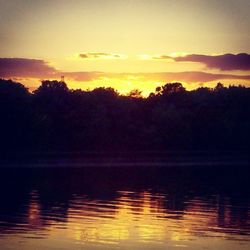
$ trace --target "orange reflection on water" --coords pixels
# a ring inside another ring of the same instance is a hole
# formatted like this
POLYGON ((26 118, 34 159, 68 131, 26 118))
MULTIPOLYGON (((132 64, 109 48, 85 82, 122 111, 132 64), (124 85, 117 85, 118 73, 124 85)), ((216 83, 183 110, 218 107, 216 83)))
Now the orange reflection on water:
MULTIPOLYGON (((221 209, 219 203, 212 203, 196 198, 186 201, 184 209, 177 210, 174 199, 168 198, 164 195, 160 193, 153 193, 146 191, 137 192, 119 191, 116 198, 109 200, 91 200, 84 196, 74 196, 68 205, 65 219, 60 221, 55 219, 58 215, 52 210, 44 216, 39 200, 39 196, 37 192, 32 192, 28 209, 27 217, 29 234, 30 238, 25 243, 25 249, 43 249, 47 246, 58 249, 74 249, 78 246, 88 250, 93 250, 106 248, 111 249, 122 248, 139 250, 144 249, 156 249, 156 250, 185 248, 192 249, 199 249, 208 243, 216 249, 235 249, 240 238, 240 230, 238 235, 232 235, 232 231, 227 231, 226 228, 220 227, 219 223, 230 223, 230 213, 226 206, 223 207, 223 221, 221 222, 221 209), (43 237, 42 246, 32 234, 32 230, 39 232, 46 232, 46 234, 37 234, 40 238, 43 237), (233 239, 233 241, 224 241, 227 239, 233 239)), ((240 249, 248 249, 250 243, 242 245, 240 249)))
POLYGON ((98 201, 86 204, 86 202, 82 201, 82 210, 78 203, 77 207, 78 212, 76 214, 76 207, 70 208, 68 212, 69 216, 70 231, 68 233, 74 237, 77 240, 84 242, 117 244, 122 242, 126 242, 130 244, 134 244, 137 242, 156 242, 161 243, 167 240, 177 241, 184 240, 187 238, 189 230, 177 224, 176 220, 170 219, 166 220, 164 217, 167 211, 161 206, 163 202, 164 197, 160 196, 156 196, 153 200, 149 192, 143 192, 135 194, 127 192, 120 192, 120 197, 112 203, 108 204, 103 204, 98 201))
POLYGON ((42 222, 40 213, 41 209, 40 204, 38 200, 38 195, 36 191, 32 191, 30 194, 30 202, 28 208, 28 213, 27 220, 28 218, 28 223, 30 227, 35 229, 38 228, 42 226, 42 222))

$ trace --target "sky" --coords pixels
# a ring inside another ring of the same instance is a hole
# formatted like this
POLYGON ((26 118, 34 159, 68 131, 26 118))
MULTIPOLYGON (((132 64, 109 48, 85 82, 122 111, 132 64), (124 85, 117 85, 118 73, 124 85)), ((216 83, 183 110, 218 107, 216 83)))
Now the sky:
POLYGON ((62 75, 70 88, 92 89, 98 87, 112 87, 123 93, 127 93, 133 89, 141 89, 146 96, 156 88, 168 82, 182 82, 187 89, 192 89, 203 86, 214 87, 218 81, 226 85, 233 84, 241 84, 250 86, 250 17, 249 13, 250 5, 250 0, 110 0, 0 0, 0 77, 15 80, 23 83, 32 90, 38 87, 42 79, 55 79, 59 80, 62 75))

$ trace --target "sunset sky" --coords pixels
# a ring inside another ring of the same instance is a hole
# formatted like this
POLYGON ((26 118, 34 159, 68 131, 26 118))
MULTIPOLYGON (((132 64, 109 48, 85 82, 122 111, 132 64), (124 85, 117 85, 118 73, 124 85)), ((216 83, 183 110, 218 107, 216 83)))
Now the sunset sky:
POLYGON ((108 0, 0 0, 0 78, 10 78, 23 83, 32 90, 37 87, 42 79, 59 79, 63 75, 70 88, 92 89, 100 86, 113 87, 122 93, 126 93, 135 88, 142 89, 145 95, 153 91, 158 86, 168 82, 178 81, 183 83, 188 90, 202 86, 208 86, 213 87, 219 81, 225 84, 241 84, 250 85, 250 0, 108 0))

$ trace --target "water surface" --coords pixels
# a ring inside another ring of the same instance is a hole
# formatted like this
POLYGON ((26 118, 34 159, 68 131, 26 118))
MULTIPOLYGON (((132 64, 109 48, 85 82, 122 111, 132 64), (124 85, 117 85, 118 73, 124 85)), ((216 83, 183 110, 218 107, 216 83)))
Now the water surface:
POLYGON ((188 169, 140 168, 136 170, 132 167, 122 168, 48 169, 17 169, 1 170, 0 199, 0 242, 1 250, 10 249, 85 249, 89 250, 102 249, 156 249, 250 249, 250 209, 249 172, 245 168, 235 167, 188 169))

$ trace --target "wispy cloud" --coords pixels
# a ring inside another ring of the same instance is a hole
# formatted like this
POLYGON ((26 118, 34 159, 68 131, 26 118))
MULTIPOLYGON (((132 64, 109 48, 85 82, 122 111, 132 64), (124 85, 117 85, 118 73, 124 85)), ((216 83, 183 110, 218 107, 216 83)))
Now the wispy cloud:
POLYGON ((90 52, 86 53, 83 53, 79 54, 79 57, 83 59, 125 59, 126 57, 125 55, 109 53, 99 52, 90 52))
POLYGON ((99 79, 100 78, 105 76, 106 74, 103 72, 99 72, 91 71, 89 72, 61 72, 61 75, 63 75, 67 78, 77 81, 87 82, 99 79))
POLYGON ((100 80, 100 85, 103 79, 109 80, 116 79, 127 79, 129 82, 132 79, 136 79, 137 82, 141 81, 143 83, 145 80, 155 82, 160 82, 164 83, 176 81, 190 83, 206 83, 214 81, 233 80, 237 81, 239 80, 250 81, 250 75, 245 75, 223 74, 219 74, 209 73, 198 71, 190 71, 186 72, 163 72, 141 73, 121 73, 99 72, 60 72, 65 76, 76 81, 82 82, 96 80, 100 80))
POLYGON ((245 53, 242 53, 238 54, 234 54, 212 55, 192 54, 181 56, 175 56, 177 57, 165 55, 154 56, 150 57, 153 59, 164 60, 168 60, 170 59, 176 62, 196 62, 204 64, 209 68, 212 69, 217 69, 225 71, 228 70, 228 71, 235 70, 240 70, 245 71, 250 70, 250 54, 245 53))

